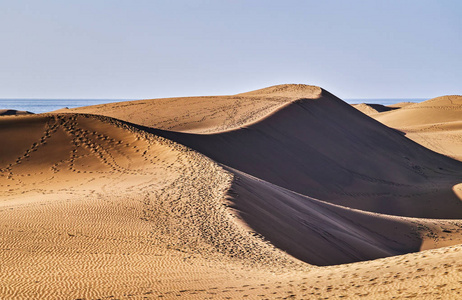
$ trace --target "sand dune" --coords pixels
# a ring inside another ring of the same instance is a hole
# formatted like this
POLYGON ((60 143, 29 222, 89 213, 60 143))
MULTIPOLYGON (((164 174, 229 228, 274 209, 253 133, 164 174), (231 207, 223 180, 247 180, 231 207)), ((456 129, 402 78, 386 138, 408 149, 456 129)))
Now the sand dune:
POLYGON ((381 124, 365 116, 328 92, 323 91, 319 98, 294 101, 261 121, 241 129, 214 134, 190 134, 157 130, 150 130, 154 133, 188 146, 225 165, 239 170, 290 190, 309 196, 336 204, 373 212, 404 216, 435 218, 462 218, 462 203, 452 190, 453 186, 461 182, 462 165, 441 155, 437 155, 405 138, 400 133, 381 124))
POLYGON ((398 129, 406 133, 407 137, 424 146, 434 151, 448 156, 458 160, 462 160, 462 141, 461 137, 462 129, 462 96, 457 96, 453 95, 434 98, 423 102, 405 106, 401 109, 372 116, 379 121, 390 127, 398 129))
POLYGON ((10 109, 0 109, 0 116, 8 116, 17 115, 21 115, 34 114, 28 111, 22 111, 10 109))
POLYGON ((196 97, 172 98, 144 100, 106 104, 69 109, 57 110, 61 113, 87 113, 107 116, 149 127, 180 132, 203 133, 212 133, 235 129, 252 123, 270 114, 290 102, 302 98, 313 99, 318 97, 321 91, 319 87, 303 85, 281 85, 276 88, 272 87, 251 92, 228 96, 196 97))
POLYGON ((371 119, 320 88, 301 85, 282 85, 232 96, 159 99, 110 104, 69 110, 65 113, 0 118, 0 139, 7 142, 0 149, 0 298, 133 299, 155 298, 222 299, 342 298, 441 297, 447 299, 459 297, 462 278, 462 226, 461 217, 461 163, 428 150, 406 139, 402 134, 371 119))
POLYGON ((394 110, 399 108, 400 107, 387 106, 379 104, 359 103, 361 104, 352 104, 353 107, 357 109, 363 113, 367 115, 371 115, 383 112, 394 110))
POLYGON ((438 123, 445 122, 460 121, 462 116, 462 96, 455 96, 444 96, 435 98, 419 103, 408 105, 398 110, 394 110, 382 115, 378 118, 381 122, 385 123, 389 126, 396 127, 404 127, 428 125, 438 123))
POLYGON ((256 237, 246 229, 237 226, 221 201, 229 188, 231 176, 210 160, 177 144, 139 131, 114 120, 81 115, 42 115, 38 116, 2 119, 0 138, 14 142, 1 149, 1 189, 0 216, 2 270, 0 274, 3 297, 12 297, 19 294, 23 297, 55 298, 84 295, 93 299, 115 292, 118 296, 148 286, 156 287, 159 276, 163 277, 161 289, 176 287, 175 280, 169 284, 173 265, 178 265, 173 277, 191 273, 191 281, 196 276, 211 282, 223 279, 216 275, 227 260, 247 257, 248 263, 272 265, 275 260, 282 264, 297 264, 294 259, 256 237), (185 262, 195 262, 190 268, 180 265, 185 262), (221 260, 210 266, 211 258, 221 260), (11 137, 18 137, 16 143, 11 137))
POLYGON ((393 108, 397 108, 397 109, 405 107, 411 105, 415 104, 415 102, 398 102, 400 103, 390 104, 392 105, 387 105, 387 107, 393 108))

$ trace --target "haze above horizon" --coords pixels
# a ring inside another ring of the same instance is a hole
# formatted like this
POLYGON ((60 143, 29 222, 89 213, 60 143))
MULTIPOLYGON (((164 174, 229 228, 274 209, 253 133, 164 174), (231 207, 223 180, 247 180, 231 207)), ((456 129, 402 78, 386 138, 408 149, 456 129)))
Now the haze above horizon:
POLYGON ((230 2, 206 1, 82 1, 76 2, 51 1, 1 1, 0 6, 0 35, 2 43, 0 50, 0 98, 7 98, 142 99, 168 97, 236 94, 283 83, 301 83, 321 86, 343 99, 400 98, 430 98, 451 94, 461 94, 462 64, 460 53, 462 46, 462 1, 388 1, 383 3, 359 1, 234 1, 230 2))

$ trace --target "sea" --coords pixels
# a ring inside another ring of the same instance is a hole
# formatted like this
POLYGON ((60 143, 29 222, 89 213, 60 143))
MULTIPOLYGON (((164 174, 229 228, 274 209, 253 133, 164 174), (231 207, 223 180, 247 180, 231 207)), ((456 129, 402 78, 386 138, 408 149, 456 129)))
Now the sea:
MULTIPOLYGON (((28 111, 34 113, 43 113, 65 108, 74 108, 78 107, 109 103, 136 100, 134 99, 0 99, 0 109, 11 109, 23 111, 28 111)), ((395 99, 383 98, 385 99, 344 99, 348 104, 366 103, 388 105, 403 102, 421 102, 428 99, 415 98, 395 99)))
POLYGON ((49 112, 60 109, 65 108, 74 108, 78 107, 109 103, 135 100, 133 99, 0 99, 0 109, 11 109, 23 111, 28 111, 34 113, 42 113, 49 112))
POLYGON ((429 99, 431 98, 374 98, 370 99, 344 99, 347 103, 352 104, 358 104, 362 103, 373 104, 390 105, 403 102, 412 102, 416 103, 424 101, 429 99))

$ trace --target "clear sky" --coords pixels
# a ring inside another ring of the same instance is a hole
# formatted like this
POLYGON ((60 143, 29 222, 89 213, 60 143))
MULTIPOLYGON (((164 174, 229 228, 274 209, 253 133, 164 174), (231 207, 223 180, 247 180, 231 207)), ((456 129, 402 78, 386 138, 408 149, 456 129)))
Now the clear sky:
POLYGON ((194 1, 114 0, 44 1, 0 0, 0 98, 119 98, 134 99, 179 96, 232 94, 284 83, 301 83, 318 85, 343 98, 430 98, 447 94, 462 94, 462 1, 455 0, 375 1, 291 1, 226 0, 194 1))

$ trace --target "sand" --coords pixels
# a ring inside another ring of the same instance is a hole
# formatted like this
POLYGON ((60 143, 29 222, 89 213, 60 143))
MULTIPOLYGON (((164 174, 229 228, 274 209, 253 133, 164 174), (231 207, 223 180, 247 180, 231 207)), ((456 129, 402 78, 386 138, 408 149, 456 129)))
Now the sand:
POLYGON ((403 105, 400 109, 378 114, 370 115, 387 126, 394 128, 406 133, 406 137, 434 151, 458 160, 462 160, 462 96, 453 95, 451 96, 444 96, 435 98, 419 103, 403 105))
POLYGON ((283 85, 231 96, 158 99, 101 105, 38 115, 2 117, 0 123, 0 194, 0 298, 81 299, 241 299, 380 298, 405 297, 455 299, 460 297, 462 278, 462 202, 462 163, 427 149, 411 141, 401 132, 373 120, 321 88, 302 85, 283 85))
MULTIPOLYGON (((384 112, 394 110, 402 107, 398 106, 387 106, 379 104, 359 103, 361 104, 352 104, 352 106, 367 115, 373 115, 384 112)), ((403 105, 405 105, 404 102, 403 105)), ((401 104, 396 104, 399 105, 401 104)))

